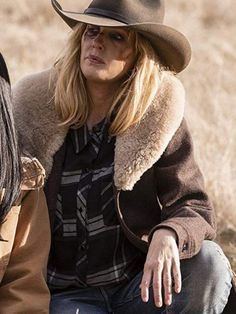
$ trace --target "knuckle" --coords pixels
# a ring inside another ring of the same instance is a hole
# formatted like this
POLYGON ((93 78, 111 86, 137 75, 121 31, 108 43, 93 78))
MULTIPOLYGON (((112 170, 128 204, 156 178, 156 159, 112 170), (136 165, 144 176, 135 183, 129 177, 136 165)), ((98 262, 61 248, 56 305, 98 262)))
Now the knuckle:
POLYGON ((151 270, 151 266, 150 262, 146 262, 144 266, 144 271, 147 272, 151 270))
POLYGON ((174 279, 176 280, 180 278, 180 274, 177 272, 176 271, 173 275, 174 279))
POLYGON ((154 282, 153 285, 153 289, 156 290, 160 290, 160 284, 158 282, 154 282))
POLYGON ((141 282, 140 287, 143 288, 141 287, 145 288, 149 286, 148 282, 149 281, 145 280, 141 282))
POLYGON ((171 257, 167 257, 165 261, 165 264, 168 269, 172 267, 170 266, 173 265, 172 262, 173 261, 171 257))
POLYGON ((155 267, 158 268, 162 268, 163 262, 161 260, 157 260, 155 263, 155 267))
POLYGON ((165 285, 170 286, 171 284, 171 280, 168 276, 168 278, 164 278, 164 283, 165 285))
POLYGON ((173 258, 174 257, 170 254, 167 254, 166 257, 166 262, 172 263, 171 262, 173 258))
POLYGON ((149 271, 155 268, 155 262, 151 260, 152 261, 147 261, 145 264, 144 268, 146 269, 144 270, 149 270, 149 271))
POLYGON ((154 285, 153 283, 153 288, 155 291, 159 291, 160 290, 160 286, 156 283, 154 285))

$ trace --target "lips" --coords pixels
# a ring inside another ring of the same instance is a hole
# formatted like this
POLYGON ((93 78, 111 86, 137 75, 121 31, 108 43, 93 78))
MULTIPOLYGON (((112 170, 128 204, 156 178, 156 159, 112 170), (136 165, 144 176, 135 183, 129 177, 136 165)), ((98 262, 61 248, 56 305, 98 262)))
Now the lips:
POLYGON ((94 55, 90 55, 87 57, 85 58, 91 62, 91 63, 100 64, 105 64, 105 63, 102 58, 99 57, 94 55))

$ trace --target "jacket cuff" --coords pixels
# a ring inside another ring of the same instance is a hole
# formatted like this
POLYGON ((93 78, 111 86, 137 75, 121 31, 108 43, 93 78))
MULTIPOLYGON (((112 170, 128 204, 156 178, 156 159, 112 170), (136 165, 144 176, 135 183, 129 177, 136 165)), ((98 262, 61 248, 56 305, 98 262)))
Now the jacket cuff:
POLYGON ((152 228, 148 236, 148 240, 149 244, 150 244, 153 235, 156 230, 163 229, 170 229, 174 231, 176 233, 177 237, 177 242, 179 253, 180 260, 181 259, 185 259, 190 258, 196 254, 195 250, 195 246, 193 241, 190 237, 187 231, 183 226, 176 223, 176 222, 175 222, 168 221, 161 223, 156 226, 152 228))

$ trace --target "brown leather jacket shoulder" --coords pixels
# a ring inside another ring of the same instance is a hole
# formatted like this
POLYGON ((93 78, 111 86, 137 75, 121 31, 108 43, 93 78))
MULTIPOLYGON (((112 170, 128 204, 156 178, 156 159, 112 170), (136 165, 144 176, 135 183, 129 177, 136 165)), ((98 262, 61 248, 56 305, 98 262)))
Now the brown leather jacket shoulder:
POLYGON ((45 197, 42 189, 45 175, 44 170, 38 161, 34 159, 23 158, 23 179, 21 189, 21 194, 15 205, 11 209, 7 215, 5 221, 0 227, 0 234, 2 239, 0 242, 0 314, 39 313, 49 313, 49 293, 45 279, 47 261, 50 243, 49 220, 45 197))

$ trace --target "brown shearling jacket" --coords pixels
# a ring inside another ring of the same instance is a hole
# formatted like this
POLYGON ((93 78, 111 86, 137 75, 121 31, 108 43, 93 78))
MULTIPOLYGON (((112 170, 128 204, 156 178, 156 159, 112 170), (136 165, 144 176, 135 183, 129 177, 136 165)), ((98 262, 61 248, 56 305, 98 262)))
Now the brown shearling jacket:
POLYGON ((0 234, 1 238, 0 243, 0 314, 49 314, 49 306, 50 294, 45 279, 47 262, 50 245, 50 234, 48 213, 45 196, 42 187, 44 180, 45 174, 44 170, 37 160, 33 159, 23 158, 23 181, 21 187, 21 194, 15 205, 11 209, 8 213, 4 221, 0 226, 0 234))
MULTIPOLYGON (((183 86, 176 77, 169 74, 163 78, 155 99, 139 123, 131 127, 123 134, 116 137, 114 168, 114 192, 116 196, 117 213, 124 231, 129 239, 142 250, 146 251, 153 232, 159 228, 171 228, 177 234, 180 259, 189 258, 199 252, 203 239, 213 239, 215 235, 215 218, 213 209, 206 194, 202 176, 194 159, 192 141, 184 117, 184 110, 185 98, 183 86)), ((53 98, 55 75, 54 70, 49 70, 26 77, 13 87, 14 115, 20 137, 23 145, 32 155, 37 157, 46 169, 48 179, 45 190, 52 225, 53 221, 57 191, 60 181, 61 169, 64 158, 64 141, 69 127, 59 126, 59 118, 56 113, 53 98)))

